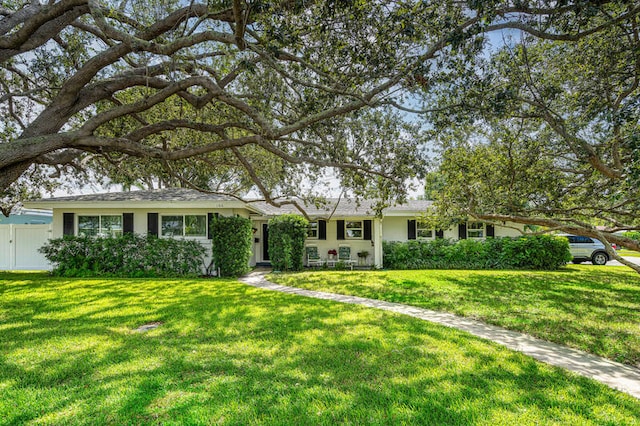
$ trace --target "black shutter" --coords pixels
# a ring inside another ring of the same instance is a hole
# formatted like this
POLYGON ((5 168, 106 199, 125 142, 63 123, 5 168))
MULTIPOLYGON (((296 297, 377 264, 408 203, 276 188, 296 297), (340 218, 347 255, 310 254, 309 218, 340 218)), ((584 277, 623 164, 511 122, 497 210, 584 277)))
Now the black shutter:
POLYGON ((409 220, 407 221, 408 225, 408 231, 407 236, 408 240, 415 240, 416 238, 416 220, 409 220))
POLYGON ((343 220, 338 220, 337 223, 337 240, 344 240, 345 238, 345 221, 343 220))
POLYGON ((123 233, 126 234, 133 234, 134 230, 134 228, 133 213, 123 213, 123 233))
POLYGON ((495 237, 495 230, 494 225, 488 224, 486 226, 486 233, 487 237, 495 237))
POLYGON ((437 239, 443 239, 444 237, 444 231, 441 229, 437 229, 435 233, 437 239))
POLYGON ((207 238, 211 240, 213 238, 212 231, 212 223, 214 215, 213 213, 207 213, 207 238))
POLYGON ((73 236, 75 233, 75 226, 74 213, 63 213, 63 235, 69 235, 73 236))
POLYGON ((321 240, 325 240, 327 239, 326 230, 326 226, 327 224, 325 220, 318 220, 318 239, 321 240))
POLYGON ((159 236, 158 229, 158 213, 148 213, 148 234, 151 235, 155 236, 159 236))
POLYGON ((268 224, 263 224, 262 229, 262 239, 263 259, 264 261, 268 261, 270 260, 269 249, 269 231, 268 224))
POLYGON ((372 240, 372 220, 364 220, 364 227, 363 232, 364 236, 363 240, 372 240))
POLYGON ((466 224, 459 224, 458 227, 458 235, 459 239, 466 239, 467 237, 467 228, 466 224))

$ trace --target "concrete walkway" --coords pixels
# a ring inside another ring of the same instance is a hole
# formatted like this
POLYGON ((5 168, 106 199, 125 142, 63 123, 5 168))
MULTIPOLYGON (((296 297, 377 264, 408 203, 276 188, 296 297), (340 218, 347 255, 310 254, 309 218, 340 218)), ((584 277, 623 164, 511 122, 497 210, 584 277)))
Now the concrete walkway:
POLYGON ((240 281, 255 287, 313 298, 329 300, 344 303, 361 305, 407 315, 424 320, 465 331, 479 337, 493 341, 510 349, 521 352, 545 363, 566 369, 586 377, 591 378, 640 399, 640 369, 622 364, 581 351, 545 341, 520 333, 450 314, 389 302, 359 297, 314 291, 279 285, 266 280, 264 277, 265 271, 255 271, 244 277, 240 281))
MULTIPOLYGON (((624 259, 628 261, 633 263, 640 264, 640 257, 623 256, 624 259)), ((626 266, 621 263, 615 260, 610 260, 612 261, 607 262, 607 265, 616 266, 626 266)))

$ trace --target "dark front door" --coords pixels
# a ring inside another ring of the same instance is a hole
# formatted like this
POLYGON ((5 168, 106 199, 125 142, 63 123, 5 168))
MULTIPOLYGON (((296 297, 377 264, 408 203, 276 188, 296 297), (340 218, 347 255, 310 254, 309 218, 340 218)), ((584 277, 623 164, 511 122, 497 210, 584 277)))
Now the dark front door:
POLYGON ((268 241, 268 225, 263 223, 262 228, 262 241, 263 245, 262 249, 263 255, 263 260, 266 261, 270 260, 269 255, 268 246, 269 248, 268 241))

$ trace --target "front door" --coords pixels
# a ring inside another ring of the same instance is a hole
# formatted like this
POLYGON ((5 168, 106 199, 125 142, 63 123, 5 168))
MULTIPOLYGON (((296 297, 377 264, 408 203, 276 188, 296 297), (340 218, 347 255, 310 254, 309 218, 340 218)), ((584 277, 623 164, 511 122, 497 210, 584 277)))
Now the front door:
POLYGON ((263 224, 262 227, 262 245, 263 243, 262 249, 263 261, 268 261, 270 260, 269 256, 268 245, 268 224, 263 224))

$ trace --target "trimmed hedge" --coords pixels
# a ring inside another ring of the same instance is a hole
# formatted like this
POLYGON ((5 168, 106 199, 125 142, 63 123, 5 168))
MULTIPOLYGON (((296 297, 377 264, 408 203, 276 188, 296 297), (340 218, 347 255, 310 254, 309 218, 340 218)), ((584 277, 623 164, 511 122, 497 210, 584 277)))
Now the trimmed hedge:
POLYGON ((309 223, 305 218, 297 215, 290 214, 286 214, 274 218, 269 221, 269 256, 274 270, 281 271, 299 271, 303 269, 304 246, 307 234, 309 223))
POLYGON ((49 241, 39 250, 54 266, 53 275, 72 277, 108 276, 113 277, 191 277, 201 275, 203 266, 204 247, 196 241, 177 239, 161 239, 151 236, 142 236, 135 234, 126 234, 119 237, 98 238, 82 236, 67 236, 49 241))
POLYGON ((383 242, 383 249, 384 253, 383 266, 389 269, 521 269, 554 270, 560 268, 572 259, 569 250, 568 242, 566 238, 544 235, 539 236, 524 236, 516 238, 491 238, 484 240, 473 240, 467 239, 454 242, 442 239, 423 241, 418 240, 405 242, 383 242))
POLYGON ((246 273, 250 270, 249 263, 252 253, 252 228, 250 219, 241 217, 228 217, 220 216, 213 219, 210 225, 213 238, 212 241, 212 250, 213 260, 216 268, 219 268, 221 276, 228 277, 237 277, 246 273))

